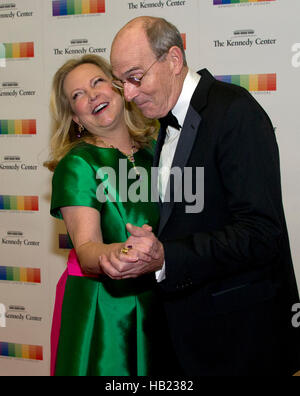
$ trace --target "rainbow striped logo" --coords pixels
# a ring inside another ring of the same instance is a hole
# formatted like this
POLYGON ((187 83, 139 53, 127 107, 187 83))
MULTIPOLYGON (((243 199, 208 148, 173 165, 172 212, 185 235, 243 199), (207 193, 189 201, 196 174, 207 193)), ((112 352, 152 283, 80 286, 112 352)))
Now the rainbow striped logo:
POLYGON ((23 42, 19 43, 2 43, 2 49, 0 52, 0 59, 8 59, 29 58, 33 58, 34 56, 34 42, 23 42))
POLYGON ((6 66, 6 62, 5 53, 6 55, 5 47, 3 43, 0 43, 0 68, 5 68, 6 66))
POLYGON ((215 76, 216 79, 223 82, 230 83, 240 86, 246 89, 251 92, 275 91, 277 90, 277 74, 256 74, 254 75, 233 75, 215 76))
POLYGON ((75 15, 94 14, 105 13, 105 0, 53 0, 52 3, 53 12, 53 16, 66 16, 75 15))
POLYGON ((187 48, 187 37, 186 33, 182 33, 181 35, 183 42, 185 51, 187 48))
POLYGON ((42 346, 38 346, 19 344, 3 342, 0 342, 0 356, 7 357, 15 358, 32 360, 41 361, 43 360, 43 348, 42 346))
POLYGON ((0 266, 0 281, 16 282, 41 284, 41 270, 39 269, 31 268, 9 267, 0 266))
POLYGON ((63 249, 70 250, 72 249, 72 246, 69 238, 68 235, 64 234, 59 234, 59 249, 63 249))
POLYGON ((247 3, 262 2, 266 2, 277 1, 275 0, 213 0, 213 4, 216 5, 233 4, 247 3))
POLYGON ((0 211, 2 210, 15 211, 39 211, 39 197, 35 196, 14 196, 0 195, 0 211))
POLYGON ((36 120, 0 120, 0 136, 3 135, 36 135, 37 131, 36 122, 36 120))

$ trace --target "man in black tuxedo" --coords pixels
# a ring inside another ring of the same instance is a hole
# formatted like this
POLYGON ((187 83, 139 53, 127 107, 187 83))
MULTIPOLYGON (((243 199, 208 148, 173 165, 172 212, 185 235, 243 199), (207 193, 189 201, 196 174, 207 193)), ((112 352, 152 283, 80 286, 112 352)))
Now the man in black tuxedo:
POLYGON ((243 88, 217 81, 206 69, 195 74, 187 65, 180 33, 173 25, 160 18, 141 17, 129 22, 117 35, 112 46, 111 59, 114 74, 117 79, 113 84, 123 90, 125 99, 136 103, 146 117, 160 119, 162 128, 158 139, 154 166, 159 168, 159 184, 161 220, 157 239, 148 227, 138 228, 128 224, 131 235, 128 243, 141 252, 141 259, 132 265, 111 260, 118 277, 136 277, 155 270, 162 291, 171 335, 181 373, 193 376, 216 375, 290 375, 300 369, 299 351, 300 331, 292 327, 292 306, 299 301, 289 244, 282 201, 278 147, 270 119, 253 97, 243 88), (172 170, 176 168, 182 170, 183 186, 191 191, 182 191, 180 200, 172 170), (201 190, 204 195, 204 207, 196 192, 201 190), (194 207, 186 196, 193 193, 195 198, 194 207), (187 176, 184 168, 193 169, 187 176))

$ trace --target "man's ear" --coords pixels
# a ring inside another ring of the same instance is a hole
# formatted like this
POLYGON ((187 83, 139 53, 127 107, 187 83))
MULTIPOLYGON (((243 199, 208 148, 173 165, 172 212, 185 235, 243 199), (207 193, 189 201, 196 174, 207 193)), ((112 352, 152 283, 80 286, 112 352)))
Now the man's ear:
POLYGON ((169 52, 169 56, 175 72, 175 74, 180 74, 184 65, 184 61, 182 52, 180 48, 176 46, 174 46, 170 48, 169 52))

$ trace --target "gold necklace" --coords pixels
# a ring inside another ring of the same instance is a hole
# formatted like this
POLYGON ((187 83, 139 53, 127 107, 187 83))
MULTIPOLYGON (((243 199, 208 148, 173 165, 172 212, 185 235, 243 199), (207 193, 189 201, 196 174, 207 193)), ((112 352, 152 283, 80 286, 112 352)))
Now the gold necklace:
POLYGON ((141 176, 141 175, 135 164, 135 159, 134 155, 135 153, 136 147, 133 143, 131 149, 131 154, 129 154, 129 155, 125 153, 118 148, 113 146, 114 145, 109 145, 101 139, 99 137, 98 141, 106 146, 106 147, 118 150, 120 152, 125 156, 132 165, 138 178, 142 177, 141 176))

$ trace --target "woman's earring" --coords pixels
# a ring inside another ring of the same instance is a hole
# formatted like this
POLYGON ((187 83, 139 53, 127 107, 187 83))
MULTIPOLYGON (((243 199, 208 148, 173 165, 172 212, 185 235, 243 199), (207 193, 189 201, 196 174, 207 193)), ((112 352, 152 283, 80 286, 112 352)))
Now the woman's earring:
POLYGON ((82 136, 82 134, 85 129, 81 124, 79 125, 78 126, 78 132, 77 137, 80 139, 82 136))

